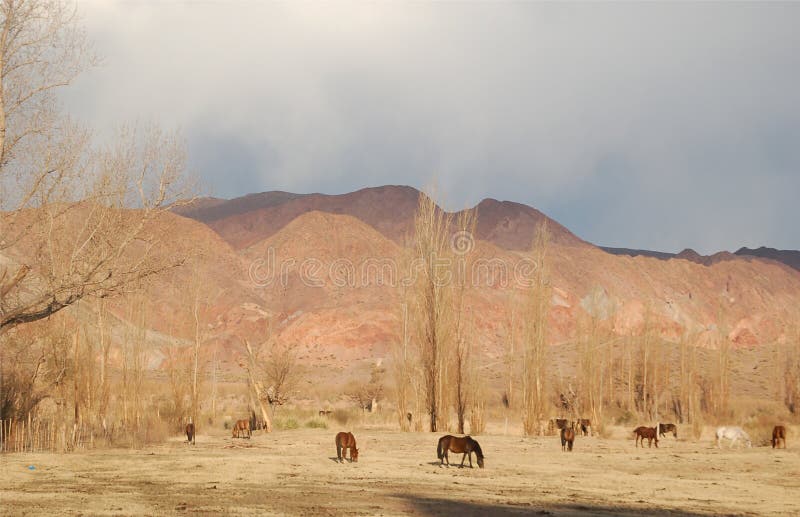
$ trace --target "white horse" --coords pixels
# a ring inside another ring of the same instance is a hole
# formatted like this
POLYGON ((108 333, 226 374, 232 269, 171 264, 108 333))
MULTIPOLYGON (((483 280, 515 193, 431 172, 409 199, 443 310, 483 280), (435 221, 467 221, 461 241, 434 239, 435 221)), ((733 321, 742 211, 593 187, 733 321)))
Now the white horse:
POLYGON ((718 427, 716 431, 716 443, 718 448, 721 448, 721 440, 725 438, 730 440, 730 448, 733 448, 734 445, 738 440, 742 440, 748 447, 752 447, 752 443, 749 436, 741 427, 735 426, 730 426, 718 427))

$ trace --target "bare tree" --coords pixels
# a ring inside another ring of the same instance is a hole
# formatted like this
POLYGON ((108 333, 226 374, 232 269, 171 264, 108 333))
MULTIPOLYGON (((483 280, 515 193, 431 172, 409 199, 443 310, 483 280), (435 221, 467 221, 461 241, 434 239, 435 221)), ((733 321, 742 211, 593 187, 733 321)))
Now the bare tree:
POLYGON ((188 368, 189 362, 188 358, 184 357, 184 349, 180 347, 173 341, 169 346, 164 349, 165 360, 164 365, 168 379, 172 404, 171 418, 172 427, 177 430, 182 430, 182 426, 186 413, 186 402, 190 395, 189 390, 191 386, 191 370, 188 368))
POLYGON ((718 328, 717 337, 716 364, 714 370, 714 391, 716 395, 713 400, 714 412, 717 417, 726 416, 729 408, 730 390, 730 355, 731 345, 728 333, 728 328, 725 322, 725 317, 722 306, 720 306, 717 319, 717 324, 718 328))
POLYGON ((248 392, 251 397, 251 403, 253 398, 257 401, 265 427, 266 432, 272 432, 272 427, 271 420, 265 404, 266 394, 262 383, 256 378, 257 372, 257 362, 256 355, 248 341, 243 339, 247 355, 247 359, 240 362, 240 365, 244 368, 248 375, 248 392))
POLYGON ((299 381, 300 365, 297 356, 297 346, 293 344, 284 344, 275 340, 265 352, 265 356, 262 364, 268 389, 266 394, 274 412, 275 407, 282 405, 289 401, 299 381))
POLYGON ((188 200, 183 177, 185 153, 180 139, 153 129, 122 129, 114 143, 104 148, 92 148, 88 131, 65 119, 56 98, 58 89, 70 83, 96 60, 71 5, 60 0, 11 0, 0 2, 0 251, 10 260, 0 261, 0 333, 12 327, 43 319, 89 296, 104 297, 120 293, 140 285, 141 280, 183 263, 183 257, 165 257, 153 252, 167 232, 153 232, 153 225, 171 206, 188 200))
POLYGON ((461 434, 465 433, 465 424, 467 413, 469 407, 470 387, 469 369, 471 361, 469 345, 466 338, 463 337, 457 341, 454 357, 455 359, 455 365, 453 380, 453 385, 455 392, 455 405, 457 421, 457 432, 461 434))
POLYGON ((782 382, 784 387, 782 391, 784 404, 792 414, 797 414, 800 410, 800 321, 795 320, 794 329, 787 331, 787 340, 784 357, 781 363, 782 375, 778 377, 782 382))
POLYGON ((522 390, 523 423, 525 434, 529 435, 539 433, 541 429, 539 423, 544 415, 546 398, 547 350, 547 331, 551 289, 549 283, 549 257, 548 252, 550 236, 546 221, 538 225, 532 247, 532 257, 537 267, 528 292, 527 311, 523 333, 522 390))
POLYGON ((412 406, 412 384, 416 376, 414 370, 415 359, 409 341, 408 316, 408 306, 403 302, 401 321, 402 328, 401 333, 401 338, 392 349, 392 371, 394 379, 397 413, 400 430, 409 431, 411 422, 408 417, 412 406))
POLYGON ((452 300, 448 276, 450 271, 447 261, 449 229, 451 225, 452 216, 439 209, 433 199, 421 192, 415 220, 415 256, 418 276, 411 294, 414 322, 415 341, 419 347, 419 357, 423 373, 426 407, 430 421, 430 431, 434 432, 440 427, 446 427, 447 423, 446 411, 447 405, 444 393, 444 365, 447 358, 447 352, 454 337, 451 323, 452 317, 452 300))
POLYGON ((477 220, 476 210, 462 210, 456 220, 456 238, 465 238, 469 240, 462 248, 458 248, 456 243, 452 246, 453 270, 453 290, 452 299, 455 320, 454 329, 455 336, 454 365, 452 379, 455 392, 454 397, 457 421, 457 432, 464 434, 467 412, 471 405, 470 397, 474 394, 470 384, 474 380, 471 374, 473 358, 471 352, 474 333, 474 327, 472 318, 468 316, 469 308, 464 307, 464 302, 470 274, 472 261, 472 250, 477 220))
POLYGON ((352 381, 345 391, 348 397, 356 403, 362 411, 375 411, 378 403, 383 395, 385 386, 384 383, 385 369, 376 365, 371 369, 369 381, 365 382, 352 381))
MULTIPOLYGON (((191 412, 190 410, 191 421, 195 424, 195 433, 199 424, 200 388, 204 374, 206 363, 201 361, 203 347, 211 337, 211 316, 210 312, 212 304, 221 296, 222 292, 211 293, 207 287, 198 261, 194 260, 192 266, 191 280, 188 295, 187 305, 190 311, 192 327, 190 332, 192 344, 191 412)), ((203 254, 197 251, 196 258, 200 258, 203 254)))

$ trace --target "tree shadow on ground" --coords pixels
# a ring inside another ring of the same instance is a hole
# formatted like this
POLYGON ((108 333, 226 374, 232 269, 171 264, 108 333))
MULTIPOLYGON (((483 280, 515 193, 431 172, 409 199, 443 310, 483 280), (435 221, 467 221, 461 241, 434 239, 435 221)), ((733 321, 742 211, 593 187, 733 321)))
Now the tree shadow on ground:
POLYGON ((576 503, 560 503, 550 504, 520 503, 496 504, 454 500, 442 498, 435 498, 405 494, 395 494, 397 498, 408 502, 415 512, 424 515, 432 516, 445 515, 456 515, 460 517, 483 516, 554 515, 564 516, 577 515, 584 516, 588 515, 607 516, 613 515, 630 516, 648 515, 653 516, 677 516, 698 517, 705 514, 690 512, 672 508, 662 508, 656 507, 644 508, 576 503))

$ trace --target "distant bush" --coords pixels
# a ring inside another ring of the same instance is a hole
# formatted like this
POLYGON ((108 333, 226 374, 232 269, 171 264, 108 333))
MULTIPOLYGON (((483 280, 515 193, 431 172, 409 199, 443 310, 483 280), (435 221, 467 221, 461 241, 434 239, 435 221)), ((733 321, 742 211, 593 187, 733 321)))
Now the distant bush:
POLYGON ((591 431, 593 436, 596 436, 604 439, 611 438, 611 431, 610 427, 608 427, 602 422, 593 425, 591 431))
POLYGON ((275 423, 275 427, 280 430, 291 430, 298 429, 300 426, 297 420, 291 417, 276 419, 275 423))
POLYGON ((327 429, 328 427, 327 422, 315 418, 305 422, 305 427, 315 429, 327 429))
POLYGON ((633 423, 637 418, 635 414, 629 410, 625 410, 621 415, 617 417, 616 421, 617 425, 629 425, 633 423))

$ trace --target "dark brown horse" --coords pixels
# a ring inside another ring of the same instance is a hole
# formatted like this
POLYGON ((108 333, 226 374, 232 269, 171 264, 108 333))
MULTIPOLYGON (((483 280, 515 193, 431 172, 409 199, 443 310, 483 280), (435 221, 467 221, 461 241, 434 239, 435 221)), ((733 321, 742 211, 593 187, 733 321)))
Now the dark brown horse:
POLYGON ((661 437, 665 437, 667 433, 672 433, 677 440, 677 428, 675 424, 669 423, 660 423, 656 425, 661 437))
POLYGON ((582 419, 578 419, 576 429, 584 436, 590 435, 591 423, 591 419, 586 419, 580 418, 582 419))
POLYGON ((336 436, 335 440, 337 451, 337 457, 340 462, 344 462, 347 456, 347 449, 349 449, 351 462, 358 462, 358 451, 355 438, 353 434, 349 432, 339 432, 336 436))
POLYGON ((573 422, 570 427, 568 427, 561 429, 561 437, 562 451, 572 451, 575 438, 575 425, 573 422))
POLYGON ((193 423, 188 423, 185 428, 185 432, 187 436, 187 442, 195 444, 195 427, 193 423))
POLYGON ((440 466, 446 461, 449 467, 449 461, 448 452, 461 453, 463 454, 460 466, 464 467, 464 461, 469 455, 470 468, 473 468, 471 457, 474 451, 479 468, 484 468, 484 456, 478 442, 471 438, 471 436, 457 437, 450 435, 445 435, 439 439, 437 449, 437 455, 440 460, 440 466))
POLYGON ((658 434, 656 428, 641 426, 636 428, 633 432, 636 436, 636 446, 638 447, 639 442, 640 438, 642 442, 642 448, 645 437, 648 439, 648 446, 651 447, 654 440, 657 449, 658 447, 658 434))
POLYGON ((251 433, 250 424, 249 420, 245 419, 237 420, 233 427, 232 437, 235 438, 237 437, 242 438, 251 438, 251 433))
POLYGON ((786 428, 782 425, 776 425, 773 430, 772 437, 772 448, 776 448, 776 447, 780 448, 780 440, 784 441, 783 442, 783 448, 786 449, 786 428))

